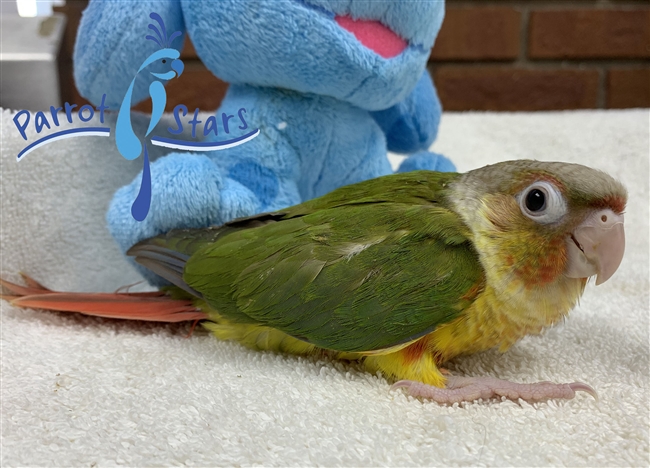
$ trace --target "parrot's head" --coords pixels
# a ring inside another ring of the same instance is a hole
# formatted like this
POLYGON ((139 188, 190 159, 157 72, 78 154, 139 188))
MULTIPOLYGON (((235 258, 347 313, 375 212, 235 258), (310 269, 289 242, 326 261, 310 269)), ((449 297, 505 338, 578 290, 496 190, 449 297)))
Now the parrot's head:
POLYGON ((150 66, 149 72, 155 77, 161 80, 170 80, 180 76, 184 69, 184 64, 180 58, 180 51, 170 46, 176 38, 182 37, 182 32, 176 31, 168 36, 166 27, 162 18, 159 14, 152 12, 149 17, 154 21, 147 28, 154 33, 146 36, 146 39, 156 44, 159 48, 145 59, 139 68, 138 73, 150 66))
POLYGON ((616 271, 622 260, 625 245, 624 212, 628 194, 622 184, 603 172, 576 164, 522 160, 504 162, 465 173, 454 188, 457 209, 474 234, 476 246, 488 273, 493 269, 493 279, 505 281, 513 275, 529 288, 576 281, 580 281, 583 288, 587 278, 595 275, 597 285, 607 281, 616 271))
POLYGON ((184 64, 180 58, 180 53, 178 50, 171 48, 164 48, 153 53, 143 62, 138 71, 138 73, 150 65, 155 64, 156 72, 150 71, 151 74, 157 78, 163 80, 169 80, 173 78, 180 77, 184 69, 184 64))

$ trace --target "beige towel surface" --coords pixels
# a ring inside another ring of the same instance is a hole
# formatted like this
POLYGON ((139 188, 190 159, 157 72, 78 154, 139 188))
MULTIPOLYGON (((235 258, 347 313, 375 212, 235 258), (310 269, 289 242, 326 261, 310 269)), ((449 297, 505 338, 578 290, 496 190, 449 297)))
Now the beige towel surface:
MULTIPOLYGON (((1 302, 1 466, 224 466, 511 466, 647 466, 649 461, 650 400, 649 387, 649 146, 650 112, 646 110, 533 113, 446 113, 434 149, 451 157, 462 171, 506 159, 530 158, 576 162, 600 168, 621 180, 629 188, 630 200, 626 214, 627 252, 618 273, 602 286, 589 285, 579 307, 563 323, 540 336, 525 338, 505 354, 493 351, 454 360, 450 369, 464 375, 489 375, 521 382, 581 380, 591 385, 599 392, 599 402, 582 392, 573 400, 533 404, 496 400, 449 407, 408 398, 400 391, 390 392, 386 381, 348 364, 250 351, 199 331, 187 340, 185 325, 143 324, 16 309, 1 302)), ((14 128, 9 110, 2 113, 0 254, 2 277, 15 279, 16 271, 24 271, 53 289, 108 292, 139 279, 119 253, 105 228, 104 213, 114 190, 132 180, 142 163, 122 160, 109 137, 79 138, 55 142, 16 163, 16 154, 26 145, 14 128)))

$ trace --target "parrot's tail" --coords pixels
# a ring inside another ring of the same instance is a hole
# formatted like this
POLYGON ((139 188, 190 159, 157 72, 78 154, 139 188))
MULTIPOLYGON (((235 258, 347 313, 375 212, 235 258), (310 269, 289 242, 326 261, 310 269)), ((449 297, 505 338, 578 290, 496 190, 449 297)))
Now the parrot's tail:
POLYGON ((7 300, 14 306, 29 308, 37 308, 57 311, 74 312, 92 316, 120 319, 167 322, 195 321, 207 319, 207 314, 198 310, 191 300, 173 298, 163 291, 131 293, 76 293, 52 291, 26 275, 21 274, 27 286, 23 286, 0 279, 0 284, 12 294, 0 294, 0 298, 7 300))

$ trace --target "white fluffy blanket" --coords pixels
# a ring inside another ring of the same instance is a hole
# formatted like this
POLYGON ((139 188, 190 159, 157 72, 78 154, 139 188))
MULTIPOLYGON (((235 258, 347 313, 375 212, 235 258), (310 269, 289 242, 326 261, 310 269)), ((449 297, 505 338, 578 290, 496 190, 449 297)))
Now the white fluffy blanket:
MULTIPOLYGON (((599 402, 582 392, 573 400, 533 404, 495 400, 449 407, 406 397, 401 391, 389 392, 387 381, 349 364, 254 352, 199 331, 187 340, 187 326, 133 323, 13 308, 1 301, 2 466, 141 466, 164 465, 215 466, 505 466, 647 466, 649 461, 649 151, 649 110, 536 113, 446 113, 434 149, 451 157, 462 171, 506 159, 528 158, 577 162, 602 169, 623 181, 631 195, 626 215, 627 251, 618 273, 601 287, 589 286, 580 305, 564 323, 539 336, 526 338, 504 354, 493 351, 455 360, 450 368, 462 375, 490 375, 522 382, 582 380, 599 392, 599 402)), ((26 145, 14 128, 9 110, 2 113, 1 190, 1 275, 14 280, 16 271, 24 271, 51 288, 82 291, 110 291, 139 279, 114 246, 105 226, 104 213, 114 190, 132 179, 142 163, 124 161, 109 138, 81 138, 58 141, 15 162, 16 154, 26 145)))

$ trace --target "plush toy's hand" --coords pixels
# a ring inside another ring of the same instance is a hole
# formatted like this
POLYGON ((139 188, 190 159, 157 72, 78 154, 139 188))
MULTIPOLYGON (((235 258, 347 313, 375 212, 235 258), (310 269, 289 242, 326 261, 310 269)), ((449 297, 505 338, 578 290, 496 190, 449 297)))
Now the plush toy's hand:
POLYGON ((404 100, 392 107, 381 111, 371 112, 373 117, 386 134, 388 150, 400 153, 411 153, 416 151, 425 150, 431 145, 437 134, 442 108, 429 73, 425 70, 422 76, 414 89, 404 100))
MULTIPOLYGON (((101 103, 103 94, 107 94, 105 104, 114 110, 117 110, 132 80, 137 76, 133 93, 132 105, 148 96, 149 85, 156 78, 148 72, 138 72, 141 65, 150 54, 165 47, 181 49, 185 30, 180 2, 172 0, 91 0, 83 15, 78 31, 74 54, 74 74, 77 87, 81 95, 97 106, 101 103), (163 19, 167 36, 171 36, 176 30, 184 34, 174 39, 171 45, 166 45, 164 37, 162 46, 151 40, 144 39, 148 35, 156 38, 159 43, 158 34, 148 26, 153 25, 163 34, 161 26, 149 16, 153 11, 163 19)), ((157 67, 163 69, 166 65, 154 63, 147 67, 146 71, 157 71, 157 67)))
MULTIPOLYGON (((140 186, 141 176, 137 176, 133 182, 117 191, 111 203, 107 216, 109 230, 123 252, 141 240, 163 233, 175 228, 198 228, 213 225, 220 225, 235 218, 256 214, 261 208, 258 198, 250 190, 231 178, 225 176, 220 168, 206 155, 180 154, 171 154, 158 160, 151 165, 152 187, 152 200, 150 212, 143 222, 136 221, 131 214, 131 206, 137 195, 140 186)), ((159 286, 164 284, 164 280, 132 262, 150 283, 159 286)))
POLYGON ((408 172, 418 170, 427 170, 443 172, 456 172, 456 167, 449 159, 442 155, 425 151, 422 152, 417 153, 405 159, 400 166, 397 172, 408 172))

